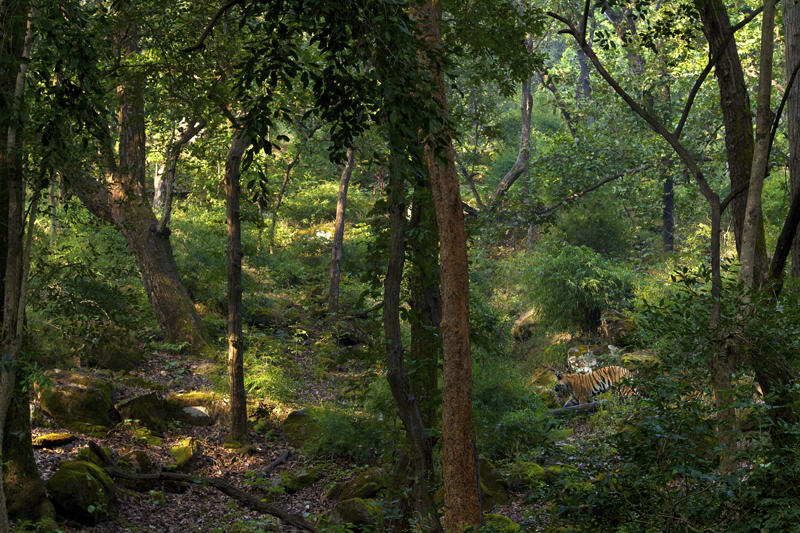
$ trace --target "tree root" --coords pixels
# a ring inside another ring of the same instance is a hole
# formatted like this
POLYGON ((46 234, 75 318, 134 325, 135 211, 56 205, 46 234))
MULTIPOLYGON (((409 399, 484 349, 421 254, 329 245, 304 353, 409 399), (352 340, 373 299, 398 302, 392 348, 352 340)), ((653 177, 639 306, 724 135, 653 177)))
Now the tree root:
MULTIPOLYGON (((240 490, 221 478, 213 477, 197 477, 189 475, 169 472, 164 472, 153 474, 137 474, 125 471, 118 467, 112 459, 106 455, 102 448, 93 441, 89 441, 89 448, 97 454, 105 463, 105 471, 113 477, 131 480, 169 480, 180 481, 211 486, 252 509, 261 513, 270 515, 278 518, 284 522, 311 532, 317 532, 316 525, 302 517, 261 501, 257 498, 240 490)), ((268 528, 275 531, 283 531, 280 527, 268 528)))

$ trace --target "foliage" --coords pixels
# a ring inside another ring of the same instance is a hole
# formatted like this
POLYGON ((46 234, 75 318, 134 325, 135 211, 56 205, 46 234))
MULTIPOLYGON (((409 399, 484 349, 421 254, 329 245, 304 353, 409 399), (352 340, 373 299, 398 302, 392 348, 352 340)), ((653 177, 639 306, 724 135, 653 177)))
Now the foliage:
POLYGON ((555 329, 564 329, 577 326, 585 331, 593 331, 598 327, 601 313, 607 309, 620 309, 629 307, 633 293, 633 279, 631 274, 625 267, 614 265, 611 260, 607 259, 584 246, 579 247, 564 245, 563 247, 549 246, 538 257, 538 263, 527 273, 533 300, 538 305, 542 317, 555 329))
POLYGON ((248 336, 244 357, 244 365, 245 387, 248 397, 284 404, 294 401, 296 397, 297 383, 292 376, 290 363, 285 354, 287 348, 286 343, 271 338, 261 333, 253 333, 248 336))
POLYGON ((474 365, 473 403, 475 431, 479 452, 491 459, 507 458, 517 454, 533 454, 560 435, 548 421, 546 410, 533 390, 527 386, 525 374, 517 366, 502 360, 489 358, 474 365))
POLYGON ((401 433, 381 417, 358 411, 339 407, 335 409, 325 407, 315 410, 318 430, 313 438, 306 443, 304 451, 309 457, 347 457, 357 461, 371 461, 392 449, 400 442, 401 433))

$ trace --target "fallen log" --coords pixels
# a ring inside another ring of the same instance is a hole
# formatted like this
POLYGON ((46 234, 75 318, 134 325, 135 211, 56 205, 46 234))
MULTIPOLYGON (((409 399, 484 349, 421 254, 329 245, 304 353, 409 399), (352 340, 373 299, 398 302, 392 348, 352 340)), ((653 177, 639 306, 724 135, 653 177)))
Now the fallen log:
MULTIPOLYGON (((240 490, 221 478, 213 477, 195 476, 170 472, 164 472, 153 474, 137 474, 123 470, 93 441, 89 441, 89 448, 101 458, 105 465, 104 470, 113 477, 132 480, 169 480, 180 481, 211 486, 256 511, 276 517, 288 524, 313 532, 317 531, 314 524, 302 517, 261 501, 257 498, 240 490)), ((274 531, 284 531, 281 527, 270 528, 274 531)))
POLYGON ((605 399, 597 402, 582 404, 550 410, 550 414, 555 417, 562 417, 571 414, 580 414, 594 412, 602 405, 606 403, 605 399))
POLYGON ((259 477, 264 477, 268 474, 278 466, 282 464, 287 460, 291 453, 289 449, 280 456, 266 467, 264 471, 259 474, 259 477))

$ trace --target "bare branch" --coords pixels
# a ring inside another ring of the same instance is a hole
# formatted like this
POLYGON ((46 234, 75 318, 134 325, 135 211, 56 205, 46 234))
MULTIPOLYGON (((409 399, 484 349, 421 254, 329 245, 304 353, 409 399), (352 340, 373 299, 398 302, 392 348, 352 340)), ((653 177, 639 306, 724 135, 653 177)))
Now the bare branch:
POLYGON ((201 48, 204 46, 204 41, 210 33, 218 20, 226 11, 244 0, 231 0, 217 11, 199 38, 196 44, 190 47, 183 49, 182 52, 187 53, 192 52, 201 48))

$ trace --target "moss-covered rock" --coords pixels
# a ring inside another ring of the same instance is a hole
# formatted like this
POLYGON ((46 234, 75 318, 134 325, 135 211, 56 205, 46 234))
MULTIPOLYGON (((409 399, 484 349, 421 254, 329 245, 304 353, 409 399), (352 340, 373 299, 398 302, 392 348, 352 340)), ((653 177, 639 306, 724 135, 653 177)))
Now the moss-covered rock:
POLYGON ((552 465, 547 468, 545 474, 545 480, 548 484, 552 484, 566 476, 574 474, 578 472, 578 470, 575 466, 569 465, 552 465))
POLYGON ((150 446, 160 447, 164 445, 163 439, 152 434, 150 430, 144 427, 134 426, 131 429, 133 438, 138 441, 143 442, 150 446))
POLYGON ((546 473, 545 468, 535 462, 517 461, 509 466, 506 470, 507 478, 507 482, 516 488, 527 489, 531 489, 538 488, 541 484, 546 482, 546 473))
MULTIPOLYGON (((124 470, 138 474, 151 474, 153 471, 152 461, 145 451, 137 450, 133 450, 119 457, 118 465, 124 470)), ((139 492, 145 492, 154 489, 158 482, 157 480, 127 480, 121 479, 117 481, 125 488, 139 492)))
POLYGON ((51 434, 40 435, 32 440, 32 446, 36 449, 52 449, 69 444, 77 439, 75 435, 68 433, 49 433, 51 434))
POLYGON ((553 387, 547 387, 536 385, 532 388, 544 406, 550 409, 555 409, 561 407, 558 397, 553 387))
POLYGON ((381 506, 374 500, 356 498, 342 501, 336 504, 333 509, 322 515, 319 521, 320 526, 340 526, 344 525, 365 526, 372 526, 380 516, 382 511, 381 506))
POLYGON ((41 406, 45 413, 52 417, 59 426, 73 432, 96 437, 102 437, 107 434, 110 418, 112 385, 109 380, 78 373, 60 370, 52 370, 44 374, 53 382, 51 387, 41 387, 38 392, 41 406))
POLYGON ((126 399, 114 405, 123 420, 138 420, 140 425, 142 425, 155 434, 160 435, 166 431, 167 427, 165 419, 165 412, 162 398, 156 391, 126 399))
POLYGON ((486 526, 496 533, 516 533, 521 530, 521 526, 505 516, 497 514, 485 514, 484 519, 486 526))
POLYGON ((658 371, 660 364, 660 358, 653 350, 641 349, 622 355, 620 359, 620 364, 636 374, 645 375, 649 373, 658 371))
POLYGON ((346 500, 355 498, 362 499, 371 498, 377 495, 379 491, 386 487, 386 474, 383 468, 377 467, 373 467, 366 470, 354 478, 342 484, 341 491, 337 499, 346 500))
POLYGON ((194 391, 189 393, 169 394, 164 401, 164 408, 167 419, 194 426, 205 426, 212 425, 218 420, 223 421, 227 420, 229 413, 229 406, 220 395, 207 392, 194 391))
MULTIPOLYGON (((100 457, 92 450, 88 447, 83 447, 78 450, 76 458, 79 461, 84 461, 89 462, 101 468, 104 468, 106 462, 100 457)), ((106 458, 111 458, 111 451, 108 447, 104 447, 102 451, 106 454, 106 458)))
POLYGON ((202 447, 199 441, 193 437, 189 437, 180 442, 178 446, 172 447, 170 452, 175 459, 175 463, 169 466, 168 469, 185 473, 191 472, 196 465, 199 458, 202 454, 202 447))
POLYGON ((635 332, 635 324, 631 317, 625 314, 612 310, 607 310, 601 314, 601 327, 603 335, 608 344, 615 346, 626 346, 630 338, 635 332))
POLYGON ((302 409, 291 412, 282 423, 281 427, 285 434, 288 442, 295 447, 303 447, 306 442, 317 434, 319 430, 317 421, 312 415, 314 410, 310 409, 302 409))
POLYGON ((285 490, 287 494, 292 494, 300 491, 312 485, 324 477, 316 470, 309 467, 305 467, 300 469, 292 471, 285 471, 280 474, 280 484, 285 490))
POLYGON ((507 505, 509 501, 506 491, 506 485, 505 480, 500 473, 495 469, 493 463, 481 455, 479 459, 480 471, 480 480, 482 495, 482 511, 490 511, 496 505, 500 506, 507 505))
POLYGON ((57 471, 47 482, 47 490, 58 513, 63 516, 87 525, 94 525, 114 516, 116 512, 115 487, 110 477, 100 467, 85 461, 68 461, 62 463, 57 471))

